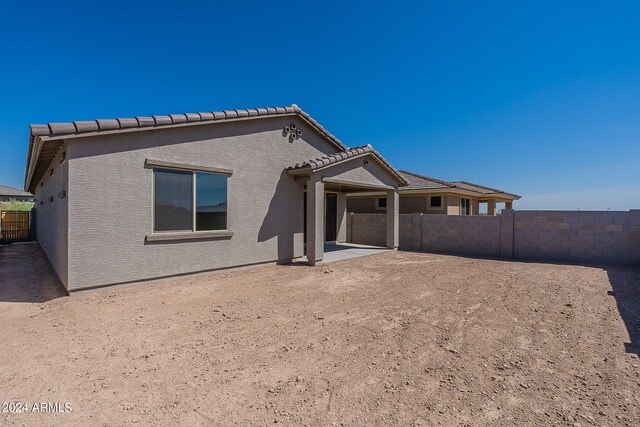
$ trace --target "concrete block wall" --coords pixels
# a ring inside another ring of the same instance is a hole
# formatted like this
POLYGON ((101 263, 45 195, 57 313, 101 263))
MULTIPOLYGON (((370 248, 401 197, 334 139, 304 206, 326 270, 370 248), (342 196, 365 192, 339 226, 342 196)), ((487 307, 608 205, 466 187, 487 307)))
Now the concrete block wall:
POLYGON ((500 218, 495 216, 458 216, 436 215, 423 215, 422 220, 422 246, 421 250, 429 252, 444 253, 455 253, 478 256, 495 257, 500 256, 500 218))
POLYGON ((404 250, 413 250, 413 238, 414 234, 413 227, 413 215, 405 214, 400 214, 399 217, 399 239, 399 249, 404 250))
MULTIPOLYGON (((584 263, 630 265, 640 266, 640 210, 612 212, 608 211, 518 211, 504 209, 500 216, 461 216, 410 214, 400 214, 400 249, 405 250, 543 261, 576 262, 584 263)), ((384 246, 385 226, 385 214, 357 214, 349 213, 348 242, 384 246)))
POLYGON ((630 256, 629 258, 632 265, 636 265, 640 266, 640 209, 634 210, 629 210, 629 236, 630 256))
POLYGON ((501 211, 501 215, 495 218, 499 218, 499 257, 504 258, 509 258, 513 257, 514 237, 514 211, 510 209, 506 209, 501 211))
POLYGON ((514 238, 513 257, 519 259, 562 261, 574 261, 588 263, 617 264, 631 264, 631 257, 629 212, 591 211, 515 211, 514 216, 514 238))
POLYGON ((349 242, 375 246, 386 246, 386 214, 358 214, 348 213, 349 220, 347 222, 347 236, 351 237, 349 242))

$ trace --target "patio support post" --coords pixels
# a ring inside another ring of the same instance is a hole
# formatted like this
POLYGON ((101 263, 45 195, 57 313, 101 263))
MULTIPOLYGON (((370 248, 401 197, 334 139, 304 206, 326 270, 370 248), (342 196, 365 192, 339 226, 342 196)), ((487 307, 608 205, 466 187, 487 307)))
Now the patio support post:
POLYGON ((318 265, 322 263, 324 248, 324 184, 321 179, 317 174, 313 173, 307 182, 307 259, 309 265, 318 265))
POLYGON ((487 205, 487 215, 492 216, 496 215, 495 214, 496 207, 496 203, 495 199, 489 199, 487 205))
POLYGON ((386 239, 387 247, 393 249, 397 249, 399 245, 399 194, 397 189, 387 190, 386 227, 386 239))
POLYGON ((505 203, 505 209, 512 209, 512 205, 513 203, 512 201, 508 201, 506 202, 505 203))
POLYGON ((347 235, 346 231, 347 225, 347 202, 346 193, 337 193, 337 235, 336 239, 339 243, 347 241, 347 235))

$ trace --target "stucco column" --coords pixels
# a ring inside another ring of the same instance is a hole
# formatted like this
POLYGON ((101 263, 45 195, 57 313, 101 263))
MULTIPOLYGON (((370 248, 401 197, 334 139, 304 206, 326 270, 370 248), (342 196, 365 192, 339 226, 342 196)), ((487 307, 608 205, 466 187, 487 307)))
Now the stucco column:
POLYGON ((509 201, 505 202, 505 209, 512 209, 513 202, 512 201, 509 201))
POLYGON ((337 242, 346 242, 347 238, 347 202, 346 193, 337 193, 337 234, 336 238, 337 242))
POLYGON ((471 215, 479 215, 479 204, 480 206, 479 200, 474 199, 470 199, 471 203, 471 215))
POLYGON ((386 240, 388 248, 397 249, 399 245, 399 194, 397 189, 387 191, 386 226, 386 240))
POLYGON ((324 184, 321 179, 317 174, 312 174, 307 182, 307 257, 309 265, 317 265, 322 263, 324 248, 324 184))
POLYGON ((487 206, 487 213, 490 217, 491 216, 495 215, 496 205, 496 201, 494 200, 488 200, 487 206))

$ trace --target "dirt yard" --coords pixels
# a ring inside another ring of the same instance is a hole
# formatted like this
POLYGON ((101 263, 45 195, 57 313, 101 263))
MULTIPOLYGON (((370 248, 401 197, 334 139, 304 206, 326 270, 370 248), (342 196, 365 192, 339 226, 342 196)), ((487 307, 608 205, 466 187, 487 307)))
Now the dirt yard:
POLYGON ((71 403, 71 413, 0 413, 0 425, 57 425, 235 425, 507 425, 640 425, 640 269, 603 268, 498 261, 400 252, 369 256, 317 267, 281 266, 205 276, 63 298, 48 278, 48 267, 35 245, 0 246, 0 402, 48 402, 71 403))

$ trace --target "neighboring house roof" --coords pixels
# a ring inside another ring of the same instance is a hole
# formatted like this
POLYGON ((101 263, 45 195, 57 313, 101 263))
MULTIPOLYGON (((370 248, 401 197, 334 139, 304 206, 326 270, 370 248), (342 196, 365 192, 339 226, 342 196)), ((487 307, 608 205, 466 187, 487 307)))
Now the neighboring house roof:
POLYGON ((0 185, 0 196, 11 197, 35 197, 30 193, 26 192, 22 190, 6 186, 0 185))
POLYGON ((490 187, 480 185, 471 183, 464 181, 455 181, 451 183, 456 186, 456 187, 485 194, 494 194, 498 193, 517 197, 519 198, 520 196, 510 193, 505 192, 501 190, 490 187))
POLYGON ((477 193, 480 195, 503 195, 509 198, 519 199, 521 196, 511 193, 505 192, 501 190, 464 181, 458 181, 450 182, 428 177, 408 171, 400 170, 400 173, 409 181, 409 185, 400 190, 420 190, 441 189, 445 189, 449 188, 453 190, 458 189, 477 193))
POLYGON ((398 171, 409 181, 409 185, 405 189, 415 189, 438 188, 442 188, 455 187, 450 183, 437 179, 428 177, 418 174, 410 172, 403 170, 398 171))
POLYGON ((377 152, 370 144, 363 146, 354 147, 341 152, 316 158, 292 165, 287 167, 286 170, 291 171, 306 170, 315 171, 333 165, 356 158, 366 156, 372 156, 397 179, 401 186, 409 185, 409 181, 377 152))
POLYGON ((342 142, 328 131, 308 114, 299 108, 295 103, 290 106, 232 110, 213 112, 185 113, 156 116, 138 116, 134 118, 101 119, 60 123, 36 124, 30 126, 30 133, 26 173, 25 178, 25 190, 30 188, 33 176, 44 172, 55 156, 61 144, 51 147, 42 153, 35 160, 35 143, 38 138, 56 139, 71 135, 92 134, 98 134, 102 132, 110 132, 122 130, 141 129, 149 130, 200 122, 217 122, 227 120, 237 120, 247 118, 257 118, 286 115, 296 115, 300 117, 331 142, 340 150, 348 149, 342 142), (37 174, 33 173, 33 165, 35 161, 46 163, 37 174))

